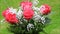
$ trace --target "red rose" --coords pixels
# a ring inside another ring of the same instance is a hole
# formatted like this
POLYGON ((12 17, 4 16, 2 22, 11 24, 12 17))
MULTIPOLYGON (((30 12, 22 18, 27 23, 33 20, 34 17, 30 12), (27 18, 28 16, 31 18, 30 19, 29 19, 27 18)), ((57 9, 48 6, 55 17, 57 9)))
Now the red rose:
POLYGON ((21 6, 23 10, 30 9, 31 9, 32 5, 32 3, 30 2, 21 2, 21 6))
POLYGON ((32 10, 26 10, 24 11, 23 12, 23 17, 28 20, 32 19, 33 15, 34 15, 34 11, 32 10))
POLYGON ((18 22, 18 19, 16 18, 16 14, 8 13, 5 18, 9 23, 14 24, 18 22))
POLYGON ((41 6, 40 9, 40 13, 44 15, 46 15, 50 13, 51 9, 51 7, 49 5, 45 4, 41 6))
POLYGON ((16 18, 16 14, 12 12, 11 13, 11 8, 9 8, 4 11, 2 12, 4 13, 2 13, 5 18, 9 23, 13 24, 18 22, 18 19, 16 18))

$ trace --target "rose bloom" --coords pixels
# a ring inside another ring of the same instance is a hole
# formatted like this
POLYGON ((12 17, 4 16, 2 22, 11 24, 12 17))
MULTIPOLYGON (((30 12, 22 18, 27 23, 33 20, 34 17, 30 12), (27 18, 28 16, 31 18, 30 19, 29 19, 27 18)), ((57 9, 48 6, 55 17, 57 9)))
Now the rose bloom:
POLYGON ((18 19, 16 18, 16 14, 8 13, 5 18, 6 20, 7 21, 12 24, 14 24, 18 22, 18 19))
POLYGON ((10 13, 16 14, 17 10, 12 8, 13 7, 9 8, 8 8, 2 12, 2 14, 5 18, 7 14, 10 13))
POLYGON ((32 19, 33 15, 34 15, 34 11, 32 10, 26 10, 24 11, 23 12, 23 17, 28 20, 32 19))
POLYGON ((51 7, 49 5, 45 4, 43 5, 41 5, 40 9, 40 13, 44 15, 46 15, 50 13, 51 9, 51 7))
POLYGON ((2 12, 2 14, 5 18, 7 16, 5 15, 9 13, 9 8, 8 8, 2 12))
POLYGON ((27 1, 25 2, 21 2, 21 6, 23 10, 30 9, 31 9, 32 5, 32 3, 27 1))
POLYGON ((16 10, 12 8, 8 8, 2 12, 2 14, 9 23, 13 24, 18 22, 18 18, 17 20, 16 16, 15 12, 17 12, 13 10, 16 10))

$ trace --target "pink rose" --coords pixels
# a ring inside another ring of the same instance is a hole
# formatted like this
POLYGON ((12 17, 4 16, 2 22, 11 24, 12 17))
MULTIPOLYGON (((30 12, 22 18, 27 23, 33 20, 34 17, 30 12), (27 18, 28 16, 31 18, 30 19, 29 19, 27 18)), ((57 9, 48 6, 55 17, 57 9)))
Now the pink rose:
POLYGON ((32 5, 32 3, 30 2, 21 2, 21 6, 23 10, 31 9, 32 5))
POLYGON ((2 14, 5 18, 7 16, 5 15, 9 13, 9 8, 8 8, 2 12, 2 14))
POLYGON ((50 13, 51 9, 51 7, 49 5, 45 4, 41 6, 40 9, 40 13, 44 15, 46 15, 50 13))
POLYGON ((19 22, 18 21, 17 17, 16 19, 16 14, 14 13, 10 10, 12 8, 7 8, 7 9, 3 11, 2 15, 5 17, 6 21, 7 21, 12 24, 19 22))
POLYGON ((18 22, 18 19, 16 18, 16 14, 8 13, 5 18, 9 23, 14 24, 18 22))
POLYGON ((23 12, 23 17, 28 20, 32 19, 33 15, 34 15, 34 11, 32 10, 26 10, 24 11, 23 12))

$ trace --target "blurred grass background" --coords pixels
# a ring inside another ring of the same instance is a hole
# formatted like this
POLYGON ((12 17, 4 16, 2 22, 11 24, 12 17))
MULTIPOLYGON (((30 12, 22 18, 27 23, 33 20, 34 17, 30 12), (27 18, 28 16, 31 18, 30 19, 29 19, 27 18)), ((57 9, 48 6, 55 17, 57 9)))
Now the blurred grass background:
MULTIPOLYGON (((48 16, 51 20, 50 24, 43 29, 49 34, 60 34, 60 0, 39 0, 40 3, 37 5, 39 6, 43 4, 47 4, 51 6, 52 10, 51 14, 48 16)), ((2 13, 2 11, 9 7, 18 8, 20 5, 21 0, 0 0, 0 20, 4 19, 3 18, 2 13)), ((7 28, 8 24, 6 23, 0 23, 0 34, 14 34, 10 32, 9 32, 7 28)), ((43 34, 45 33, 40 33, 43 34)))

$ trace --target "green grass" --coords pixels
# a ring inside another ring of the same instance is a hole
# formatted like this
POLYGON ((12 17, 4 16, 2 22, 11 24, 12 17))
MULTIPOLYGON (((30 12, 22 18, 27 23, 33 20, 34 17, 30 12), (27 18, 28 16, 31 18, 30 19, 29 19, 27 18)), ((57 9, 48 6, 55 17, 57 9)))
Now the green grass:
MULTIPOLYGON (((51 6, 52 10, 51 14, 48 16, 51 20, 50 24, 45 27, 44 30, 49 34, 60 34, 60 0, 39 0, 40 2, 38 6, 42 5, 43 4, 47 4, 51 6)), ((6 9, 7 7, 11 7, 11 6, 15 8, 18 8, 19 6, 19 2, 20 4, 21 0, 0 0, 0 21, 3 17, 2 16, 2 11, 6 9)), ((7 26, 9 26, 5 23, 1 23, 3 24, 0 24, 0 34, 13 34, 7 30, 7 26)), ((45 33, 40 33, 43 34, 45 33)))

